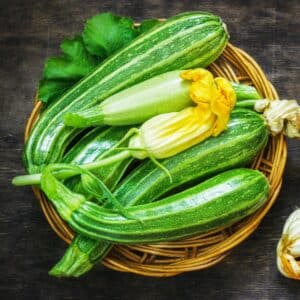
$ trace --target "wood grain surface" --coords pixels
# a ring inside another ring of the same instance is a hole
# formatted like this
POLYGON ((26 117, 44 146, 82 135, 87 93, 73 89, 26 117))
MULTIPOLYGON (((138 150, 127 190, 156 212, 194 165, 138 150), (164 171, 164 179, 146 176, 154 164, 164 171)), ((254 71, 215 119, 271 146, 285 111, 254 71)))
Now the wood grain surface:
POLYGON ((115 1, 62 1, 0 0, 0 7, 0 190, 0 299, 141 299, 145 300, 160 299, 300 299, 300 282, 289 280, 281 276, 277 271, 275 261, 275 250, 285 219, 300 202, 300 142, 288 141, 288 161, 284 177, 283 187, 277 202, 266 217, 257 231, 245 242, 234 250, 231 255, 218 265, 210 269, 183 274, 176 277, 164 279, 146 278, 130 274, 114 272, 99 266, 87 275, 77 280, 56 279, 48 276, 47 272, 63 253, 66 246, 55 234, 48 225, 34 196, 29 188, 14 188, 10 183, 11 177, 24 172, 22 165, 23 135, 25 121, 32 108, 32 100, 46 57, 57 54, 60 43, 64 37, 73 35, 81 30, 85 19, 99 12, 109 11, 134 17, 137 21, 153 17, 167 17, 183 11, 192 10, 211 11, 223 17, 231 34, 231 42, 245 50, 256 58, 278 90, 281 98, 300 98, 299 70, 300 52, 300 1, 201 1, 191 0, 177 1, 157 0, 115 1))

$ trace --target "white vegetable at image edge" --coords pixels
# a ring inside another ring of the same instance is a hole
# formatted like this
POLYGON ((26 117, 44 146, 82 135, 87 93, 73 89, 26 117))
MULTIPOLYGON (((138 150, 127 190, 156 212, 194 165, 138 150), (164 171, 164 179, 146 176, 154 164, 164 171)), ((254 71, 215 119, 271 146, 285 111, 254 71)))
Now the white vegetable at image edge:
POLYGON ((283 229, 282 236, 278 244, 277 249, 277 266, 279 271, 286 277, 294 279, 300 280, 300 209, 296 209, 287 219, 283 229))
POLYGON ((300 107, 296 100, 271 100, 263 99, 255 101, 254 109, 258 112, 262 112, 267 122, 268 127, 272 135, 276 135, 282 132, 287 136, 291 138, 300 138, 300 107))

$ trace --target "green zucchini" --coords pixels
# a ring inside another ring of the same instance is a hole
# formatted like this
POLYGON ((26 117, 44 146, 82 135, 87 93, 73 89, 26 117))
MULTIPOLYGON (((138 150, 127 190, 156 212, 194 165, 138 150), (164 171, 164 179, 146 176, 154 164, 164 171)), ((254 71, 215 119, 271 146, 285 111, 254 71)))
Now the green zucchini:
MULTIPOLYGON (((133 206, 151 202, 156 200, 171 190, 195 181, 197 182, 222 171, 240 166, 245 166, 252 161, 257 154, 266 144, 268 137, 268 132, 263 117, 256 113, 249 110, 237 109, 231 113, 231 117, 227 130, 217 137, 213 137, 181 153, 162 161, 163 165, 167 167, 173 178, 173 183, 171 184, 166 173, 157 167, 150 161, 145 161, 138 167, 131 172, 119 185, 114 194, 123 206, 133 206)), ((93 264, 102 259, 112 246, 107 242, 93 240, 79 234, 74 239, 64 256, 49 273, 54 276, 73 276, 77 277, 83 274, 92 268, 93 264)))
MULTIPOLYGON (((69 163, 77 165, 90 163, 101 159, 104 153, 109 150, 119 142, 128 131, 128 128, 124 127, 113 127, 109 128, 95 128, 81 138, 65 155, 62 160, 63 163, 69 163)), ((123 175, 128 166, 133 159, 129 158, 130 159, 125 159, 115 163, 93 171, 94 174, 103 180, 103 181, 112 191, 123 175)), ((82 192, 81 185, 78 177, 73 177, 68 180, 68 187, 77 192, 82 192)))
POLYGON ((268 198, 269 186, 267 179, 260 171, 248 169, 234 169, 222 173, 186 190, 156 202, 126 208, 127 213, 134 217, 129 219, 113 210, 109 210, 89 201, 73 201, 72 197, 56 198, 47 193, 47 186, 56 180, 53 174, 45 172, 41 184, 45 191, 62 216, 74 230, 94 239, 101 239, 119 244, 152 243, 174 240, 209 231, 220 227, 227 226, 246 217, 262 206, 268 198))
POLYGON ((235 91, 237 99, 240 101, 252 99, 254 100, 260 99, 262 98, 255 87, 249 85, 237 83, 233 83, 232 81, 232 85, 235 91))
POLYGON ((161 161, 163 165, 171 174, 173 181, 170 185, 168 176, 160 169, 153 165, 152 161, 147 161, 141 165, 127 176, 119 187, 115 190, 115 196, 121 201, 123 205, 131 205, 142 204, 152 199, 156 199, 171 190, 189 182, 192 183, 196 180, 198 181, 230 168, 247 165, 266 144, 268 137, 268 133, 264 118, 257 113, 243 109, 235 109, 232 113, 227 129, 217 137, 210 138, 187 150, 172 157, 161 161))
POLYGON ((201 12, 189 12, 171 18, 144 34, 138 37, 126 47, 118 51, 100 65, 91 73, 84 78, 64 94, 44 111, 35 125, 26 144, 24 154, 24 162, 28 173, 37 173, 47 164, 60 161, 65 148, 73 137, 81 131, 63 125, 63 115, 68 112, 74 112, 92 107, 118 91, 159 74, 178 69, 184 69, 199 66, 204 67, 208 65, 220 55, 227 43, 229 37, 225 26, 221 19, 213 14, 201 12))
POLYGON ((179 111, 194 104, 189 95, 189 90, 190 82, 180 77, 181 70, 175 70, 158 75, 114 94, 103 101, 100 105, 81 111, 74 113, 67 113, 64 117, 64 123, 68 126, 83 128, 93 126, 109 125, 114 126, 131 125, 140 124, 154 116, 164 113, 179 111))

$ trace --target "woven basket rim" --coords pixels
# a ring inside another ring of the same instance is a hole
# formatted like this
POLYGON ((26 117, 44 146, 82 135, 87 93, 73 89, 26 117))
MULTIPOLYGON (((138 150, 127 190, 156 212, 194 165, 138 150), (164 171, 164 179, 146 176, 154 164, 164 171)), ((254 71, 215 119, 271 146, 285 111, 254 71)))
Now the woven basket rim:
MULTIPOLYGON (((183 240, 152 245, 136 245, 124 246, 116 245, 102 262, 106 266, 115 270, 129 272, 147 276, 161 277, 172 276, 184 272, 207 268, 219 262, 227 256, 234 247, 251 235, 274 203, 279 193, 287 157, 286 143, 282 134, 276 137, 271 136, 267 146, 255 159, 251 167, 262 171, 268 178, 270 185, 270 195, 266 204, 259 210, 242 221, 225 228, 220 228, 211 232, 183 240)), ((271 99, 278 99, 277 92, 254 59, 250 57, 247 53, 229 43, 220 58, 208 67, 215 74, 236 82, 251 83, 259 90, 262 96, 271 99)), ((60 218, 51 204, 44 195, 37 187, 33 187, 34 194, 38 199, 44 214, 51 227, 64 242, 70 243, 74 235, 72 231, 64 221, 60 218)), ((24 135, 25 142, 34 124, 38 119, 42 104, 36 97, 35 105, 27 122, 24 135)))

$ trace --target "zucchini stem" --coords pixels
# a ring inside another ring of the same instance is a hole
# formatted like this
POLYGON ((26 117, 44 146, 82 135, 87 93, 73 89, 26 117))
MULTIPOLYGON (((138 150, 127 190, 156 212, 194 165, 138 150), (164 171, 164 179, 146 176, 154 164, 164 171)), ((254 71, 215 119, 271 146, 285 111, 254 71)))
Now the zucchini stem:
POLYGON ((254 109, 254 107, 255 103, 259 100, 262 100, 260 99, 247 99, 249 100, 244 100, 236 103, 235 107, 238 108, 243 108, 254 109))
MULTIPOLYGON (((130 151, 122 151, 122 152, 101 160, 86 164, 80 165, 80 167, 86 170, 93 170, 113 163, 119 161, 123 160, 127 158, 131 157, 131 155, 130 151)), ((35 185, 36 185, 40 184, 41 178, 41 173, 36 173, 38 174, 23 175, 14 177, 12 181, 12 184, 16 186, 35 185)), ((79 172, 74 170, 75 171, 67 170, 63 170, 61 171, 57 171, 55 175, 58 179, 65 179, 76 175, 80 173, 79 172)))

